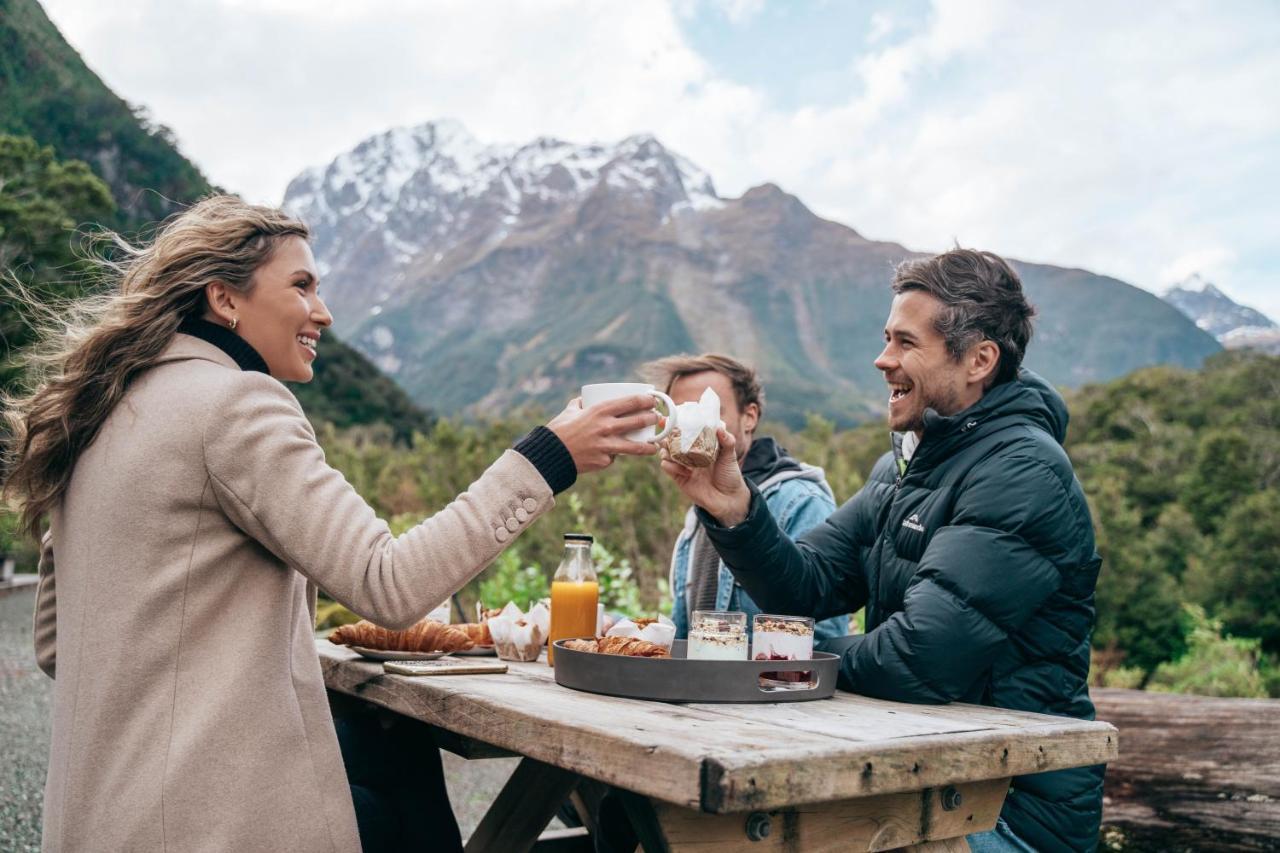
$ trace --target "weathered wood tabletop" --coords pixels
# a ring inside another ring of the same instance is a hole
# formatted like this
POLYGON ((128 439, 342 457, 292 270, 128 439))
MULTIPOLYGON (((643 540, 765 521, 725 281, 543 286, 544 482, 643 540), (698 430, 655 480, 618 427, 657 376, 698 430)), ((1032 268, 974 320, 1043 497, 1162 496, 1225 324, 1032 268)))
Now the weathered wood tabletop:
POLYGON ((833 699, 793 703, 739 705, 655 703, 583 693, 558 686, 546 662, 508 663, 508 674, 409 677, 386 674, 380 663, 363 660, 347 649, 319 640, 318 648, 328 688, 527 758, 468 844, 468 852, 501 837, 503 849, 531 824, 533 839, 583 776, 630 794, 626 806, 646 851, 696 849, 700 851, 741 850, 752 828, 770 833, 750 850, 890 850, 934 841, 927 849, 964 850, 962 836, 994 826, 1011 776, 1112 761, 1117 756, 1117 731, 1109 724, 967 705, 923 706, 894 703, 838 692, 833 699), (529 806, 529 791, 542 790, 547 803, 529 806))

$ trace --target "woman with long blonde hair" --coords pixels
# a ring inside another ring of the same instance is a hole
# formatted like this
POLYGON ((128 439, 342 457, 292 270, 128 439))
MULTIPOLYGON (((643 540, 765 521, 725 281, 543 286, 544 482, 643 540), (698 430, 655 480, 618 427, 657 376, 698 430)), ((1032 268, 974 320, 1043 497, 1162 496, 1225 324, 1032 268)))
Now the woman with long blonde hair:
MULTIPOLYGON (((4 486, 29 534, 43 537, 35 620, 37 664, 55 680, 52 744, 44 802, 44 847, 48 850, 359 850, 367 821, 358 824, 312 637, 316 587, 375 623, 402 628, 418 620, 483 569, 582 472, 604 468, 617 454, 651 455, 652 445, 625 440, 622 434, 656 422, 651 399, 634 397, 585 409, 577 402, 521 439, 449 506, 397 538, 325 458, 297 402, 281 381, 308 381, 331 317, 318 292, 319 276, 304 224, 278 210, 216 195, 171 218, 147 246, 129 247, 111 269, 117 286, 90 306, 90 316, 45 333, 41 381, 30 393, 4 402, 8 427, 4 486)), ((450 846, 457 847, 457 829, 445 803, 443 814, 450 846)), ((423 772, 440 775, 438 753, 423 772)))

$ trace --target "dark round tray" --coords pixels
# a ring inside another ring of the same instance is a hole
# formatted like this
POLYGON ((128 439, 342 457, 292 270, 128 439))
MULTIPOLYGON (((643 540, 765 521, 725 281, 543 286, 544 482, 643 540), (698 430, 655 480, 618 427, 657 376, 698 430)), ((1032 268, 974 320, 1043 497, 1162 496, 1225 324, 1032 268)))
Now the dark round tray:
POLYGON ((723 703, 758 703, 791 702, 830 698, 835 691, 839 658, 831 653, 815 652, 812 660, 782 661, 728 661, 690 660, 686 658, 686 640, 675 640, 671 659, 655 659, 575 651, 563 646, 564 639, 555 643, 555 680, 559 685, 588 692, 629 698, 670 702, 723 703), (785 688, 761 687, 760 674, 786 671, 813 672, 810 682, 792 684, 785 688))

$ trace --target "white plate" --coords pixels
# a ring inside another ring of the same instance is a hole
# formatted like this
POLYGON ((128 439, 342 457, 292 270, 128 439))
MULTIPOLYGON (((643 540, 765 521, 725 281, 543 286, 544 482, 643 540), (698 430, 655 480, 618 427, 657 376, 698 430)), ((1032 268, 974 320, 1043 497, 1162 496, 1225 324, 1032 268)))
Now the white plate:
POLYGON ((431 660, 438 659, 447 653, 443 651, 423 652, 396 651, 372 649, 358 646, 348 646, 351 650, 368 659, 382 661, 415 660, 431 660))

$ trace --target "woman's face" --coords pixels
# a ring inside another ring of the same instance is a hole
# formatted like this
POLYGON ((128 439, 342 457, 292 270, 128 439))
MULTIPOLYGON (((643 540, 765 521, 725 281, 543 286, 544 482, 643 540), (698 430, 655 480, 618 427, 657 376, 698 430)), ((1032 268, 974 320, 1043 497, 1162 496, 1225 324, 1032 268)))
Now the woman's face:
POLYGON ((268 261, 256 270, 255 283, 248 295, 237 295, 236 332, 259 353, 266 362, 271 376, 282 381, 308 382, 314 377, 312 363, 317 357, 316 349, 322 329, 331 325, 332 317, 318 293, 319 277, 310 246, 304 239, 292 235, 281 243, 268 261))

